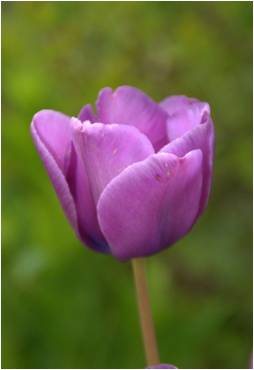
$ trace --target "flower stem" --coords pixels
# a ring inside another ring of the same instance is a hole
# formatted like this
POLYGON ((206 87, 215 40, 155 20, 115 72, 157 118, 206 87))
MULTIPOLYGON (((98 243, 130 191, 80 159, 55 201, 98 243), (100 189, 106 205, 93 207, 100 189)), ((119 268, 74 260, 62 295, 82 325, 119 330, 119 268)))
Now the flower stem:
POLYGON ((147 284, 146 280, 145 271, 144 260, 140 258, 136 259, 132 259, 132 263, 136 289, 140 320, 142 330, 144 346, 146 355, 147 365, 149 366, 159 364, 159 357, 156 340, 154 327, 149 299, 147 284))

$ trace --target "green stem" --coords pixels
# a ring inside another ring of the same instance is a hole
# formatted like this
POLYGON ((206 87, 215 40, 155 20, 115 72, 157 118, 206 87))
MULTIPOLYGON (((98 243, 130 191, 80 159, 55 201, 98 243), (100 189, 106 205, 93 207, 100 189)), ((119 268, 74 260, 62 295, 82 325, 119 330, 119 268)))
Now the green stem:
POLYGON ((140 258, 138 259, 133 259, 132 262, 135 283, 137 296, 138 305, 144 345, 146 356, 148 366, 159 364, 159 358, 154 327, 151 310, 146 279, 144 264, 144 260, 140 258))

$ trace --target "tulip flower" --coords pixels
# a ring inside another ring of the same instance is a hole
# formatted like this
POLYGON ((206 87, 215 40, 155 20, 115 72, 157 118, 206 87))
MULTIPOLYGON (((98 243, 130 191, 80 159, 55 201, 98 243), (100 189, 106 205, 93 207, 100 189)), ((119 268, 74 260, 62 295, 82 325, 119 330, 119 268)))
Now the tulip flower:
POLYGON ((214 132, 209 105, 196 99, 183 96, 170 96, 158 104, 135 87, 122 86, 113 91, 109 88, 105 88, 100 92, 96 104, 96 114, 88 103, 75 118, 52 110, 42 110, 34 115, 31 126, 32 137, 68 219, 81 242, 95 251, 111 254, 116 258, 123 261, 133 259, 133 265, 141 323, 148 366, 160 363, 157 349, 146 284, 142 257, 152 255, 172 245, 189 232, 207 205, 211 184, 213 160, 214 132))
POLYGON ((208 104, 182 96, 174 96, 167 98, 158 104, 136 88, 123 86, 113 91, 109 88, 104 88, 100 93, 96 104, 97 110, 96 115, 89 104, 84 107, 76 119, 52 110, 42 110, 33 117, 31 129, 34 142, 47 170, 66 215, 80 240, 87 246, 97 251, 108 253, 121 260, 152 255, 172 245, 190 231, 207 204, 212 174, 214 132, 208 104))
POLYGON ((166 364, 157 364, 159 365, 155 365, 148 367, 146 368, 148 369, 177 369, 174 365, 166 364))

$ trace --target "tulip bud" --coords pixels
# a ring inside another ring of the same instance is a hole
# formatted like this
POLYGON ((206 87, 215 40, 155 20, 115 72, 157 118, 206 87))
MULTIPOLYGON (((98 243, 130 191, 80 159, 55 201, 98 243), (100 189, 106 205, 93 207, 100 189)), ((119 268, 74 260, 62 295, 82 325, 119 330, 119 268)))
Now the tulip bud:
POLYGON ((90 104, 84 107, 77 118, 71 118, 61 113, 50 110, 42 110, 33 117, 31 128, 32 136, 39 154, 42 159, 67 217, 81 242, 96 251, 111 254, 119 260, 125 260, 152 255, 172 245, 190 231, 192 227, 207 205, 211 182, 213 161, 214 131, 209 105, 185 96, 175 96, 167 98, 158 104, 136 88, 123 86, 113 91, 109 88, 105 88, 101 91, 97 100, 97 114, 93 112, 90 104))

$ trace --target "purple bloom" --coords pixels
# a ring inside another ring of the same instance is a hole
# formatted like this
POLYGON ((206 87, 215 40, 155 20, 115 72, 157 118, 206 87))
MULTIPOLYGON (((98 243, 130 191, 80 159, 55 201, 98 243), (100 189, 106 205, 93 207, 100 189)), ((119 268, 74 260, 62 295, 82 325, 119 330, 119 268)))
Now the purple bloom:
POLYGON ((181 96, 168 97, 158 104, 136 88, 123 86, 113 91, 109 88, 104 88, 100 93, 96 103, 96 115, 89 104, 84 107, 77 118, 71 118, 61 113, 50 110, 42 110, 33 117, 31 129, 34 142, 47 170, 66 215, 81 241, 93 249, 102 252, 110 253, 120 260, 127 260, 131 258, 151 255, 173 244, 189 231, 206 206, 210 189, 213 162, 214 130, 209 105, 192 98, 181 96))
POLYGON ((157 364, 159 365, 155 365, 148 367, 146 368, 148 369, 177 369, 174 365, 166 364, 157 364))

